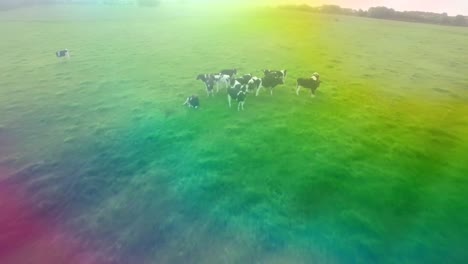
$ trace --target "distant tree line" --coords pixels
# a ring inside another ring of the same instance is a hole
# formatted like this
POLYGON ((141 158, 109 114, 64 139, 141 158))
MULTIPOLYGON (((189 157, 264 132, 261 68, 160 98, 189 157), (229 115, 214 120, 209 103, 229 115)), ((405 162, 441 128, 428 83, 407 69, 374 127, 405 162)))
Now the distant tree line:
POLYGON ((468 18, 462 15, 452 16, 448 16, 447 13, 439 13, 415 11, 397 11, 393 9, 381 6, 377 7, 370 7, 367 11, 362 9, 356 10, 349 8, 343 8, 337 5, 325 5, 318 7, 314 7, 306 5, 288 5, 281 8, 291 9, 310 12, 332 14, 355 16, 366 17, 380 19, 394 20, 410 22, 415 22, 437 24, 455 26, 468 26, 468 18))

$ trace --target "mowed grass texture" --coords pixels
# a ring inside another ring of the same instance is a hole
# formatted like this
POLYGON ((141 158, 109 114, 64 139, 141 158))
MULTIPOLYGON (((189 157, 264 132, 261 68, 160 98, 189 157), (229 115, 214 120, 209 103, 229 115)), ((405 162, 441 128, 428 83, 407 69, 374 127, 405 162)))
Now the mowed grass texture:
MULTIPOLYGON (((185 6, 162 6, 156 9, 128 9, 67 6, 13 10, 0 13, 0 121, 0 166, 9 172, 0 177, 0 182, 24 191, 34 204, 34 210, 49 217, 52 225, 68 231, 84 251, 99 252, 88 258, 90 263, 466 263, 468 239, 468 138, 468 33, 467 29, 305 13, 267 8, 218 10, 185 6), (228 108, 225 89, 211 99, 207 97, 202 83, 195 80, 196 74, 217 72, 223 68, 237 68, 239 72, 261 76, 261 69, 288 69, 286 84, 275 88, 273 97, 265 90, 257 97, 249 93, 243 112, 228 108), (322 83, 313 99, 305 88, 295 96, 295 78, 309 76, 315 71, 320 72, 322 83), (197 110, 182 107, 185 97, 195 93, 201 98, 201 108, 197 110), (72 58, 66 62, 55 59, 54 51, 69 48, 72 58)), ((27 221, 36 214, 25 211, 19 220, 27 221)), ((57 240, 45 237, 40 242, 52 246, 57 240)), ((36 242, 33 237, 26 249, 33 248, 36 242)))

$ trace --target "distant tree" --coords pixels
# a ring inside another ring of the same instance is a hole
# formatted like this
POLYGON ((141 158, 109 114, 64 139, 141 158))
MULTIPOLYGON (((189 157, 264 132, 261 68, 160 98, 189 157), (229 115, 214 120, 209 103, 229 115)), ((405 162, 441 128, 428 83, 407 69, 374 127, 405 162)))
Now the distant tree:
POLYGON ((415 11, 406 11, 400 12, 393 9, 381 6, 377 7, 372 7, 367 11, 361 9, 357 10, 346 8, 342 8, 337 5, 325 5, 318 7, 313 7, 306 5, 289 5, 287 6, 282 6, 282 8, 309 12, 320 13, 344 15, 355 16, 368 17, 382 19, 387 19, 411 22, 438 24, 457 26, 468 26, 468 17, 460 15, 453 17, 448 16, 447 13, 439 13, 415 11))
POLYGON ((461 15, 458 15, 454 17, 453 21, 453 25, 458 26, 464 26, 468 25, 466 23, 465 17, 461 15))
POLYGON ((342 12, 342 8, 340 6, 336 5, 324 5, 320 7, 319 10, 324 13, 339 14, 342 12))
POLYGON ((384 19, 393 19, 395 16, 395 10, 386 7, 380 6, 378 7, 373 7, 369 8, 368 12, 368 16, 370 17, 384 19))
POLYGON ((365 11, 361 9, 359 9, 356 14, 361 17, 363 17, 367 16, 367 11, 365 11))
POLYGON ((439 18, 439 23, 442 24, 446 25, 450 23, 450 19, 447 13, 446 14, 445 12, 441 14, 439 18))

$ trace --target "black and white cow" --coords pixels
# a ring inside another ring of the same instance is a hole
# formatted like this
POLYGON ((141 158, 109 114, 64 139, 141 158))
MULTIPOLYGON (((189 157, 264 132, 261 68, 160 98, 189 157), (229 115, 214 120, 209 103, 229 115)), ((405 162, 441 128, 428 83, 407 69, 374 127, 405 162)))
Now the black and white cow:
POLYGON ((241 77, 235 79, 243 85, 246 85, 250 80, 252 77, 252 75, 250 74, 245 74, 241 77))
POLYGON ((252 77, 252 75, 250 74, 246 74, 241 77, 235 78, 231 78, 231 80, 230 85, 233 86, 236 81, 242 85, 242 86, 246 86, 252 77))
POLYGON ((254 76, 247 82, 247 91, 250 92, 250 91, 254 91, 260 87, 262 83, 262 79, 258 77, 254 76))
POLYGON ((243 85, 238 81, 232 78, 231 83, 231 87, 228 88, 228 103, 230 108, 231 106, 231 101, 232 99, 237 100, 238 104, 238 111, 240 111, 240 109, 244 110, 244 105, 247 93, 246 89, 246 85, 243 85))
POLYGON ((230 76, 225 74, 220 73, 218 74, 213 74, 212 76, 214 80, 216 87, 217 92, 219 92, 219 87, 221 86, 224 88, 229 88, 230 84, 231 77, 230 76))
POLYGON ((270 89, 270 93, 272 96, 273 92, 273 88, 277 87, 276 86, 284 83, 283 79, 280 77, 279 77, 272 75, 267 75, 262 78, 261 77, 260 83, 258 87, 256 93, 256 95, 257 97, 261 88, 268 88, 270 89))
POLYGON ((213 78, 211 74, 198 74, 196 80, 201 80, 205 85, 205 86, 208 96, 213 95, 213 89, 214 85, 213 78))
POLYGON ((284 83, 286 79, 287 71, 288 70, 271 70, 265 69, 267 70, 263 70, 264 76, 271 76, 279 78, 281 78, 283 82, 284 83))
POLYGON ((199 99, 197 95, 192 95, 188 97, 187 97, 186 101, 183 104, 183 105, 187 105, 191 108, 198 108, 200 106, 199 99))
POLYGON ((237 69, 233 68, 235 69, 224 69, 220 71, 220 75, 221 74, 229 75, 229 77, 234 78, 232 77, 237 75, 237 69))
POLYGON ((65 50, 60 50, 55 53, 56 55, 56 57, 61 58, 65 57, 66 58, 70 58, 70 51, 69 53, 68 49, 63 49, 65 50))
POLYGON ((316 72, 309 78, 299 78, 297 79, 296 94, 299 95, 299 91, 301 87, 307 88, 311 90, 311 97, 314 97, 316 89, 320 86, 320 77, 318 73, 316 72))
POLYGON ((217 73, 219 74, 199 74, 196 79, 197 80, 201 80, 205 85, 206 90, 208 94, 208 96, 213 95, 214 87, 215 85, 218 93, 219 91, 219 87, 222 86, 225 88, 228 88, 230 83, 230 78, 228 75, 217 73))

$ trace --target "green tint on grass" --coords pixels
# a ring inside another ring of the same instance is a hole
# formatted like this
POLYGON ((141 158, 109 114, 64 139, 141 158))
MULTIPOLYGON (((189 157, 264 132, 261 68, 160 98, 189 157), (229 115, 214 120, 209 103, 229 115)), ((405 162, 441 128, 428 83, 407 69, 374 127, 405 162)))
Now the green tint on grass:
POLYGON ((238 263, 396 263, 462 263, 467 259, 468 189, 466 158, 468 154, 468 113, 466 29, 348 17, 330 16, 272 9, 234 9, 225 14, 210 10, 165 7, 161 9, 96 9, 76 7, 72 15, 62 18, 60 8, 36 8, 4 12, 0 18, 0 49, 4 51, 0 63, 0 137, 14 138, 15 149, 0 158, 3 165, 25 167, 34 176, 21 180, 44 210, 54 208, 62 222, 84 240, 92 240, 105 252, 111 252, 126 263, 220 263, 224 261, 238 263), (244 113, 228 108, 225 90, 208 99, 201 82, 195 80, 196 75, 231 67, 260 76, 262 69, 289 69, 286 84, 276 88, 272 97, 264 90, 258 97, 248 95, 244 113), (305 89, 295 96, 295 78, 309 76, 317 70, 323 82, 314 99, 305 89), (180 104, 193 92, 201 97, 200 110, 185 109, 180 104), (61 48, 73 50, 70 62, 57 62, 53 52, 61 48))

